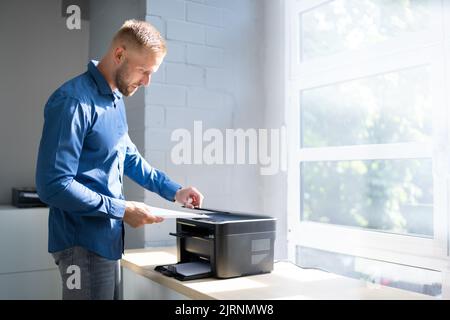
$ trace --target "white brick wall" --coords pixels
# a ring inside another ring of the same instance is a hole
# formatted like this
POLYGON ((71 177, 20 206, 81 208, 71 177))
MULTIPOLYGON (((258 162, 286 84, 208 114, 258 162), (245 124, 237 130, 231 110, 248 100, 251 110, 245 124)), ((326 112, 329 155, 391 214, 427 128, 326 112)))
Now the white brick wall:
POLYGON ((156 104, 159 105, 163 105, 167 104, 172 105, 185 105, 186 101, 186 88, 181 86, 177 86, 165 84, 160 84, 152 83, 146 91, 145 100, 146 105, 156 104))
POLYGON ((165 60, 167 62, 179 62, 184 63, 186 60, 186 46, 184 42, 180 42, 167 40, 166 43, 168 50, 165 60))
POLYGON ((223 14, 221 9, 215 7, 204 5, 193 3, 187 3, 187 20, 190 21, 208 25, 219 26, 223 26, 223 14))
POLYGON ((214 6, 221 7, 221 8, 227 5, 228 2, 232 2, 231 0, 227 0, 225 3, 223 0, 203 0, 202 2, 208 5, 214 6))
POLYGON ((206 88, 192 88, 188 91, 187 102, 188 106, 203 108, 209 108, 214 109, 219 111, 223 108, 225 99, 225 93, 210 90, 206 88))
POLYGON ((170 137, 171 133, 169 130, 163 129, 146 128, 145 133, 146 138, 145 142, 145 146, 146 154, 149 154, 156 150, 165 152, 170 151, 171 147, 170 137))
POLYGON ((167 63, 166 68, 166 78, 168 83, 175 84, 179 84, 188 86, 191 85, 199 86, 203 85, 204 81, 204 69, 197 66, 193 66, 185 64, 173 63, 167 63))
POLYGON ((181 21, 175 20, 167 20, 167 39, 172 40, 176 40, 201 44, 205 43, 205 27, 199 24, 181 21))
POLYGON ((187 63, 195 65, 214 67, 223 67, 224 62, 223 53, 222 49, 204 46, 198 45, 193 45, 189 44, 187 47, 187 63))
POLYGON ((229 73, 226 70, 218 68, 207 68, 206 71, 206 87, 212 89, 224 89, 228 86, 230 85, 231 81, 229 73))
POLYGON ((172 107, 166 107, 166 127, 170 129, 185 128, 192 132, 193 126, 194 121, 203 121, 203 130, 206 130, 208 128, 216 128, 223 129, 231 127, 231 112, 218 112, 217 110, 207 109, 192 108, 172 107))
POLYGON ((224 47, 224 46, 226 42, 226 30, 225 28, 211 27, 206 27, 206 44, 210 46, 220 47, 224 47))
POLYGON ((146 17, 146 21, 150 22, 161 34, 164 38, 166 35, 166 26, 165 19, 164 21, 161 17, 154 15, 147 15, 146 17))
POLYGON ((165 152, 161 151, 153 150, 155 151, 149 152, 147 154, 147 158, 152 165, 154 167, 164 171, 166 170, 166 156, 165 152))
MULTIPOLYGON (((146 19, 157 27, 166 38, 168 53, 158 74, 154 76, 145 96, 145 152, 147 159, 154 162, 154 166, 164 170, 174 180, 184 185, 194 185, 206 196, 205 205, 210 207, 258 212, 261 201, 258 198, 259 188, 256 166, 204 165, 173 165, 170 156, 170 150, 176 143, 170 141, 171 134, 175 128, 185 128, 193 134, 193 121, 202 119, 204 131, 208 128, 218 128, 225 134, 225 128, 261 128, 262 110, 258 100, 262 90, 262 80, 257 71, 260 66, 258 59, 253 53, 260 44, 260 31, 259 0, 147 0, 146 19)), ((159 244, 163 241, 170 241, 167 235, 175 226, 171 223, 164 223, 157 226, 146 226, 146 244, 159 244)), ((145 192, 146 201, 156 206, 175 208, 180 205, 165 201, 150 192, 145 192)))
POLYGON ((166 67, 165 65, 161 65, 156 73, 152 74, 151 78, 151 82, 154 83, 163 83, 165 82, 166 72, 166 67))
POLYGON ((163 17, 165 19, 185 19, 185 1, 181 0, 147 0, 147 14, 163 17))

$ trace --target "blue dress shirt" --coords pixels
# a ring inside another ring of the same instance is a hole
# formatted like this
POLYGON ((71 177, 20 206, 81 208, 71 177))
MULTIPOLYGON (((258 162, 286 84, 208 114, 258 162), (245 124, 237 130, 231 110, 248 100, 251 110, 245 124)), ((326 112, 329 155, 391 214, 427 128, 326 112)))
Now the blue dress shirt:
POLYGON ((81 246, 111 260, 120 259, 124 248, 124 233, 123 218, 125 210, 125 203, 123 191, 123 175, 126 175, 143 187, 158 194, 168 200, 174 201, 175 193, 182 186, 170 180, 163 172, 150 166, 140 154, 128 135, 128 129, 124 104, 122 96, 118 90, 112 91, 105 79, 96 66, 98 61, 91 61, 86 72, 65 83, 51 95, 45 107, 43 131, 39 149, 36 171, 36 186, 40 199, 49 205, 49 233, 48 252, 56 252, 74 246, 81 246))

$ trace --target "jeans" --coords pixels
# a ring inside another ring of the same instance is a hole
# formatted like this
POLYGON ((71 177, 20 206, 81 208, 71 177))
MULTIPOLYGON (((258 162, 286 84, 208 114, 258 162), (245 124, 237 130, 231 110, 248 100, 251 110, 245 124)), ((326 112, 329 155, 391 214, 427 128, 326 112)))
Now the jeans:
POLYGON ((76 246, 58 252, 52 253, 55 262, 59 269, 62 280, 62 300, 116 300, 120 299, 120 260, 109 260, 98 255, 80 246, 76 246))

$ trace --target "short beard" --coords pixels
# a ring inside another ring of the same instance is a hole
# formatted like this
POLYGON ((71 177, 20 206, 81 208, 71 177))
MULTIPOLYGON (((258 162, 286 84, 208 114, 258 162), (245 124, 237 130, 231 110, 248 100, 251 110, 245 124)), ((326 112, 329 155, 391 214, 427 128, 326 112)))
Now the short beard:
POLYGON ((130 91, 129 89, 130 85, 126 80, 127 76, 126 70, 127 65, 127 61, 124 61, 124 62, 119 68, 116 73, 115 80, 116 85, 119 91, 125 96, 132 96, 136 90, 137 89, 130 91))

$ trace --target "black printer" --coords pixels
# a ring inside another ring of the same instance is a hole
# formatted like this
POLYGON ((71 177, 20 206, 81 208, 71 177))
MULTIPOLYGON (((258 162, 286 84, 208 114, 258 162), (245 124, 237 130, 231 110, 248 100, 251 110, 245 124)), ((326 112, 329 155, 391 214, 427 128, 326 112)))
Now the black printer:
POLYGON ((24 187, 20 188, 16 187, 12 189, 12 195, 11 202, 13 206, 20 208, 43 207, 48 206, 40 200, 36 190, 34 187, 24 187))
POLYGON ((272 217, 238 212, 227 212, 210 209, 198 209, 200 213, 208 215, 197 218, 176 218, 176 233, 170 234, 177 237, 177 253, 178 263, 170 265, 156 266, 156 270, 180 280, 189 280, 208 277, 229 278, 271 272, 273 268, 274 258, 274 246, 276 226, 276 219, 272 217))

